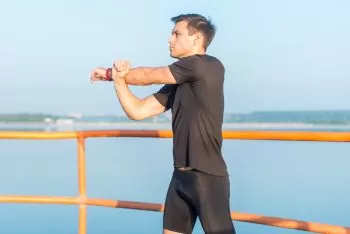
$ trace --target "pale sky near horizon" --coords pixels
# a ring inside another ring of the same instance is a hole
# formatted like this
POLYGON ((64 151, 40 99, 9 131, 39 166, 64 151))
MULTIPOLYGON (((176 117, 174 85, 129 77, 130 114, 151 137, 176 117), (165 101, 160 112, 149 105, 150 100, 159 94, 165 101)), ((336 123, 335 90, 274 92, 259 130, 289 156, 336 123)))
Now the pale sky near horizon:
MULTIPOLYGON (((133 66, 152 66, 165 65, 175 61, 169 57, 167 42, 173 25, 169 18, 182 13, 197 13, 211 17, 218 30, 208 53, 219 58, 226 66, 225 96, 226 100, 225 112, 245 112, 265 110, 327 110, 350 109, 350 8, 350 0, 223 0, 214 1, 210 0, 174 1, 158 0, 138 1, 134 0, 122 1, 103 0, 99 1, 41 1, 37 0, 27 1, 14 0, 0 2, 0 21, 1 35, 0 52, 1 86, 0 113, 36 112, 49 113, 118 114, 123 113, 114 91, 112 83, 104 83, 90 84, 89 77, 90 71, 97 66, 111 66, 114 59, 129 59, 133 66)), ((144 97, 156 91, 160 86, 132 87, 132 91, 139 97, 144 97)))

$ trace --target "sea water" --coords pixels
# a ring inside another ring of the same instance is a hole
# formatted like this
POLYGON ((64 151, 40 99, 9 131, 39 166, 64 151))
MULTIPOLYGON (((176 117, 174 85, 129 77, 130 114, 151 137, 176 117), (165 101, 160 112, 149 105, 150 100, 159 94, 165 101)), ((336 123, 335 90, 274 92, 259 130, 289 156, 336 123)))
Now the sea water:
MULTIPOLYGON (((303 220, 337 225, 350 226, 350 184, 348 184, 350 159, 350 143, 300 142, 239 140, 224 140, 223 153, 229 170, 231 182, 231 211, 303 220)), ((163 203, 172 173, 172 139, 120 138, 91 138, 86 141, 87 193, 89 197, 96 198, 163 203)), ((77 144, 75 140, 0 140, 0 195, 27 195, 78 196, 77 144)), ((73 205, 0 204, 0 233, 12 234, 17 233, 35 234, 42 233, 60 234, 65 233, 78 233, 78 207, 73 205)), ((147 234, 161 233, 162 225, 162 212, 155 212, 88 206, 87 211, 87 233, 143 233, 147 234)), ((299 231, 233 221, 238 234, 264 234, 285 233, 290 234, 303 233, 299 231)), ((194 233, 204 233, 198 220, 194 233)))

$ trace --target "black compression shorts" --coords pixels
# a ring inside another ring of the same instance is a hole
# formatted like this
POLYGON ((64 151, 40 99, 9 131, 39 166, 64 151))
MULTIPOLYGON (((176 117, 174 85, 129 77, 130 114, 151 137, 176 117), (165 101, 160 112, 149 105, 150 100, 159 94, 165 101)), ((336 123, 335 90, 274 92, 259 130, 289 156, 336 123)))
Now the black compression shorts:
POLYGON ((191 234, 198 216, 205 234, 236 234, 230 214, 230 209, 229 205, 230 201, 230 182, 228 177, 224 177, 211 175, 194 170, 184 171, 175 169, 169 187, 166 198, 163 220, 163 229, 181 233, 191 234))

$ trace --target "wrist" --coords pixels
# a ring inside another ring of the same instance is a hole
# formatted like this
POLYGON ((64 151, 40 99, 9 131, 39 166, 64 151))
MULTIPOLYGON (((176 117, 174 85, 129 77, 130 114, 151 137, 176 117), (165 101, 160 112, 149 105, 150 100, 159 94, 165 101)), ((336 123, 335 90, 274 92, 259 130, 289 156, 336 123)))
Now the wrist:
POLYGON ((107 81, 113 81, 112 74, 112 68, 107 68, 106 71, 105 76, 107 81))
POLYGON ((114 82, 115 85, 121 85, 126 84, 126 82, 124 78, 119 78, 119 77, 115 79, 114 82))

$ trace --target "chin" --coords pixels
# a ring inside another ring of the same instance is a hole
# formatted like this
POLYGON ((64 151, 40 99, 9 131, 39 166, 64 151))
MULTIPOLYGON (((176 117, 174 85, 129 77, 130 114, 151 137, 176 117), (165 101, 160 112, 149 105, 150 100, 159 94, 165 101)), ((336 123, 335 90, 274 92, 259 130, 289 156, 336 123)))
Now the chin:
POLYGON ((170 57, 178 59, 179 58, 176 54, 170 53, 170 57))
POLYGON ((180 59, 182 57, 181 54, 177 53, 173 52, 175 51, 170 51, 170 57, 177 59, 180 59))

